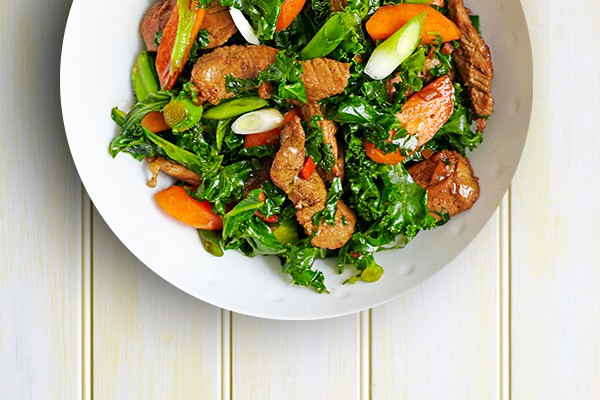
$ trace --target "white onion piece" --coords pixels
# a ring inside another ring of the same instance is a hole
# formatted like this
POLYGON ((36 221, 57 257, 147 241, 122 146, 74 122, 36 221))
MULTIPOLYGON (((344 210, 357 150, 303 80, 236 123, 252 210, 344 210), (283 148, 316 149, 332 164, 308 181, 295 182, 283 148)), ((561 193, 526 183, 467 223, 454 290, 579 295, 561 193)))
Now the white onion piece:
POLYGON ((272 130, 282 125, 284 117, 279 111, 273 108, 268 108, 250 112, 243 115, 236 119, 231 127, 234 133, 243 135, 260 133, 272 130))
POLYGON ((248 43, 255 45, 259 45, 260 41, 255 34, 254 30, 242 12, 238 9, 231 7, 230 6, 229 10, 231 17, 237 28, 248 43))
POLYGON ((425 19, 426 13, 421 13, 413 18, 391 36, 376 47, 366 65, 364 71, 371 78, 377 80, 383 79, 390 75, 403 61, 411 55, 416 48, 420 40, 423 23, 425 19))

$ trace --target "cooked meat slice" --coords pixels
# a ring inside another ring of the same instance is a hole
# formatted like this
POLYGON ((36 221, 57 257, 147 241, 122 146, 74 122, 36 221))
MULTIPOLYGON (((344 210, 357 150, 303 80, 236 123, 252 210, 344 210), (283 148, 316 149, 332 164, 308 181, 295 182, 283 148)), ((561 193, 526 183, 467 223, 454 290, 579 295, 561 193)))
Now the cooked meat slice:
POLYGON ((344 7, 347 7, 348 3, 348 1, 346 0, 329 0, 330 6, 332 12, 338 12, 342 11, 344 7))
POLYGON ((323 181, 318 173, 313 173, 308 180, 298 176, 306 158, 305 145, 305 133, 297 116, 293 121, 284 127, 281 137, 281 147, 276 155, 271 168, 271 180, 284 191, 295 205, 297 219, 308 235, 315 233, 310 243, 321 248, 336 249, 342 247, 352 236, 356 222, 356 216, 342 201, 338 201, 335 219, 335 225, 330 225, 323 222, 317 228, 313 223, 313 216, 325 207, 327 196, 327 190, 323 181))
POLYGON ((324 143, 328 145, 335 159, 335 163, 329 172, 319 166, 318 169, 319 174, 328 182, 332 182, 335 177, 343 179, 344 173, 344 159, 342 151, 339 148, 336 137, 337 127, 333 121, 328 120, 324 117, 325 113, 317 103, 308 103, 301 107, 301 111, 303 118, 306 122, 310 122, 315 115, 320 115, 324 118, 316 123, 323 132, 324 143))
POLYGON ((161 157, 148 157, 146 159, 149 165, 149 168, 152 174, 152 178, 147 183, 148 186, 155 187, 157 182, 157 177, 160 171, 162 171, 168 175, 177 179, 196 186, 201 184, 202 180, 200 176, 194 172, 181 165, 171 161, 169 161, 161 157))
POLYGON ((204 29, 208 31, 209 37, 209 43, 206 48, 210 49, 218 47, 224 44, 231 36, 237 32, 237 28, 231 17, 228 8, 221 5, 219 1, 215 0, 207 9, 203 20, 200 29, 204 29))
MULTIPOLYGON (((268 46, 243 46, 236 45, 217 48, 212 52, 199 58, 193 69, 191 79, 198 93, 200 103, 207 101, 216 105, 220 100, 232 97, 233 93, 227 91, 225 78, 229 75, 242 79, 253 79, 257 77, 259 72, 267 69, 274 61, 279 50, 268 46)), ((330 96, 343 92, 349 77, 349 64, 320 58, 302 62, 304 72, 301 78, 306 88, 308 102, 315 102, 330 96)))
POLYGON ((226 77, 230 75, 242 79, 252 79, 257 78, 259 72, 267 69, 275 60, 278 50, 268 46, 243 46, 236 45, 220 47, 209 53, 204 55, 199 58, 193 68, 191 80, 198 94, 198 99, 200 103, 207 101, 213 104, 218 104, 220 100, 232 97, 233 93, 227 91, 226 84, 226 77))
POLYGON ((440 213, 444 210, 452 216, 471 208, 479 196, 479 188, 478 179, 474 174, 469 160, 456 151, 444 150, 434 155, 428 159, 420 162, 407 169, 417 184, 426 189, 428 196, 427 205, 433 217, 440 219, 436 212, 440 213))
POLYGON ((176 5, 177 0, 159 0, 149 9, 143 17, 140 26, 140 32, 144 42, 148 51, 157 51, 157 47, 154 41, 155 36, 158 31, 162 33, 176 5))
POLYGON ((323 99, 343 92, 347 84, 350 75, 349 70, 349 64, 340 62, 334 60, 323 58, 318 58, 302 62, 304 72, 301 77, 306 89, 308 103, 312 102, 316 102, 323 99))
POLYGON ((469 16, 469 12, 465 7, 462 0, 448 0, 448 7, 451 17, 459 28, 461 32, 461 36, 459 40, 460 45, 455 51, 453 55, 459 73, 467 88, 474 113, 479 117, 478 126, 478 131, 481 132, 485 126, 485 118, 492 114, 494 102, 491 91, 491 87, 493 76, 493 69, 491 55, 489 48, 482 37, 478 33, 471 21, 469 16))
MULTIPOLYGON (((215 48, 225 43, 232 35, 236 33, 237 29, 226 7, 220 5, 219 1, 215 1, 208 7, 200 28, 208 31, 209 39, 208 49, 215 48)), ((148 51, 157 51, 158 48, 154 42, 154 38, 157 32, 163 32, 166 25, 177 3, 177 0, 159 0, 147 11, 142 20, 140 27, 140 32, 144 41, 148 51)))
POLYGON ((299 180, 298 175, 305 161, 306 156, 305 149, 305 134, 300 123, 299 118, 295 117, 292 123, 285 125, 280 138, 280 149, 276 154, 271 168, 270 175, 272 181, 287 194, 293 193, 296 180, 299 180))
POLYGON ((243 187, 243 193, 245 198, 252 190, 260 188, 264 182, 270 180, 270 172, 273 159, 269 157, 266 157, 261 160, 261 165, 258 171, 246 181, 243 187))
POLYGON ((270 98, 272 94, 273 88, 271 84, 266 82, 263 82, 258 88, 258 93, 259 97, 264 99, 268 99, 270 98))

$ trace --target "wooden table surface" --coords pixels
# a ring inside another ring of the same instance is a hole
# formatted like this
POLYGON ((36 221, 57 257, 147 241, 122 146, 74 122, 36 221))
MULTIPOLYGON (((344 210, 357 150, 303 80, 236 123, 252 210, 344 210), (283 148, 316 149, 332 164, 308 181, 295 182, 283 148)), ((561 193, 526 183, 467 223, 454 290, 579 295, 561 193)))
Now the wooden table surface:
MULTIPOLYGON (((336 319, 308 322, 279 322, 233 314, 204 303, 169 285, 134 258, 98 216, 83 190, 66 144, 59 100, 59 59, 62 37, 70 4, 69 0, 0 1, 0 399, 472 399, 600 399, 600 133, 597 126, 600 113, 600 8, 596 0, 548 1, 522 0, 532 40, 535 76, 533 113, 526 147, 511 188, 493 217, 471 245, 441 272, 397 300, 365 312, 336 319)), ((82 81, 82 101, 93 94, 82 81)))

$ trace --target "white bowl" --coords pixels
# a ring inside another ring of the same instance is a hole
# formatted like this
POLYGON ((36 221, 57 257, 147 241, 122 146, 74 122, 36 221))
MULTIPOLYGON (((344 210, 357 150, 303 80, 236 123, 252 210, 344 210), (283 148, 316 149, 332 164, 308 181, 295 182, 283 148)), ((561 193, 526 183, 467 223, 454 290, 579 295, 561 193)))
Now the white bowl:
POLYGON ((495 73, 493 89, 496 102, 495 111, 488 123, 483 143, 469 157, 481 185, 481 196, 473 208, 433 231, 422 232, 403 249, 377 253, 376 258, 386 271, 378 282, 370 284, 341 285, 352 272, 351 265, 345 275, 338 275, 333 261, 318 261, 318 267, 324 271, 330 294, 318 294, 311 289, 289 285, 290 279, 281 272, 279 261, 273 257, 248 258, 234 251, 227 251, 221 259, 204 252, 195 231, 165 216, 154 203, 152 194, 171 183, 161 176, 161 186, 153 190, 146 187, 147 167, 125 153, 111 159, 107 149, 110 141, 116 134, 116 127, 110 118, 110 111, 115 105, 126 111, 132 104, 133 95, 130 80, 130 68, 143 45, 138 32, 139 21, 150 4, 147 0, 132 0, 126 3, 116 0, 92 1, 74 0, 70 13, 63 44, 61 67, 61 96, 63 116, 69 144, 78 172, 98 211, 121 241, 146 265, 175 286, 204 301, 243 314, 276 319, 317 319, 344 315, 373 307, 392 299, 431 276, 457 256, 474 238, 493 214, 506 191, 518 164, 527 134, 532 101, 532 62, 529 35, 519 0, 494 1, 480 0, 468 2, 467 6, 480 16, 483 35, 492 51, 495 73))

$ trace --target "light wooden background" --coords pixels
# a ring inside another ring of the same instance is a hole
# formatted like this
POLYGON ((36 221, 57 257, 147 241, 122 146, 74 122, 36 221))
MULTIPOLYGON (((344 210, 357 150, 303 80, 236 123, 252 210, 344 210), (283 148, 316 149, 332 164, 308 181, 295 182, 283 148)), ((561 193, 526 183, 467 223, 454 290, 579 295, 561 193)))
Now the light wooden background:
MULTIPOLYGON (((66 0, 0 1, 0 399, 455 399, 600 399, 600 95, 600 8, 596 0, 548 1, 523 0, 534 51, 534 106, 527 146, 509 193, 478 238, 452 263, 441 272, 396 301, 356 315, 315 322, 277 322, 238 315, 207 305, 175 289, 138 262, 118 241, 95 211, 84 193, 68 151, 61 118, 58 81, 60 45, 70 3, 66 0)), ((82 101, 90 94, 82 82, 82 101)))

